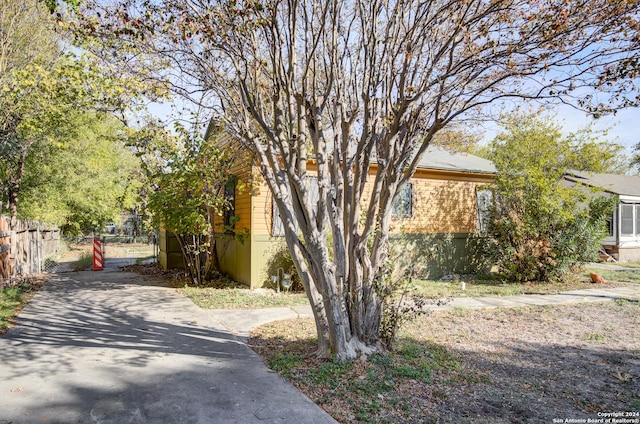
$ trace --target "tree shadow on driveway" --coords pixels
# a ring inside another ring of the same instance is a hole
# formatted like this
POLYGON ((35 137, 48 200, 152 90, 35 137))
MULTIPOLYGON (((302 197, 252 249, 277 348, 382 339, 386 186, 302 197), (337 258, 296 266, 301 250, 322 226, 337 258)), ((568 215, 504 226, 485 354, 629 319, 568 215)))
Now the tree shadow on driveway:
POLYGON ((108 422, 257 422, 261 419, 284 419, 294 417, 302 423, 315 406, 276 375, 268 371, 260 358, 234 336, 212 325, 207 314, 184 297, 150 277, 118 272, 81 272, 57 276, 45 286, 19 316, 17 326, 0 339, 0 422, 108 422))

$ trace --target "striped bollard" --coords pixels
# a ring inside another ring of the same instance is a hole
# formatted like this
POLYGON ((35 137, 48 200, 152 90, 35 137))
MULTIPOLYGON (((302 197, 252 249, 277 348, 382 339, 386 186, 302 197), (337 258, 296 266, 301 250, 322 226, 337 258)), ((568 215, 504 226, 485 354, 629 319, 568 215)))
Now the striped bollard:
POLYGON ((102 249, 102 244, 99 238, 93 238, 93 271, 99 271, 104 269, 104 265, 102 249))

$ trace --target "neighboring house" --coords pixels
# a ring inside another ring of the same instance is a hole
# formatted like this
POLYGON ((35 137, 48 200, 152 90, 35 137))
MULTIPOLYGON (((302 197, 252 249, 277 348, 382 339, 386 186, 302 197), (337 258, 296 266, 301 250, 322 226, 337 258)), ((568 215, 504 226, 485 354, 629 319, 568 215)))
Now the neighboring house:
MULTIPOLYGON (((496 169, 490 161, 469 154, 453 153, 437 147, 430 147, 411 181, 405 186, 394 206, 392 236, 396 252, 402 251, 402 258, 419 258, 423 277, 427 271, 432 278, 455 272, 474 272, 477 266, 477 237, 486 223, 486 215, 489 199, 483 186, 493 181, 496 169), (412 252, 413 256, 405 253, 412 252)), ((244 236, 238 238, 221 236, 216 243, 221 270, 237 281, 254 288, 270 285, 270 276, 278 271, 277 257, 284 247, 282 225, 270 191, 260 176, 259 169, 248 156, 235 164, 229 172, 235 176, 234 181, 243 181, 244 191, 229 187, 228 196, 234 206, 231 214, 217 219, 218 224, 235 214, 235 232, 244 236)), ((318 184, 312 176, 309 181, 309 185, 318 184)), ((313 163, 309 162, 309 169, 313 172, 313 163)))
POLYGON ((569 171, 564 177, 567 182, 574 184, 580 184, 601 190, 608 195, 617 195, 620 200, 609 222, 609 236, 602 241, 602 245, 606 252, 616 259, 623 262, 640 260, 640 176, 633 176, 613 174, 598 174, 581 171, 569 171))

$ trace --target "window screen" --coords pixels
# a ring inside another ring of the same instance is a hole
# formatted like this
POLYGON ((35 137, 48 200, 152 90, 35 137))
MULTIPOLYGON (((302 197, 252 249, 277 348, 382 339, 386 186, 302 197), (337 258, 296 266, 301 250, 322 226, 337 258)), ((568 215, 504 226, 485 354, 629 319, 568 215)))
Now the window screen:
POLYGON ((629 204, 621 204, 621 231, 622 235, 628 236, 632 236, 634 233, 634 209, 635 205, 629 204))
POLYGON ((489 231, 489 227, 491 216, 491 207, 493 203, 493 194, 491 190, 485 189, 480 189, 476 191, 477 220, 477 229, 479 233, 485 234, 489 231))

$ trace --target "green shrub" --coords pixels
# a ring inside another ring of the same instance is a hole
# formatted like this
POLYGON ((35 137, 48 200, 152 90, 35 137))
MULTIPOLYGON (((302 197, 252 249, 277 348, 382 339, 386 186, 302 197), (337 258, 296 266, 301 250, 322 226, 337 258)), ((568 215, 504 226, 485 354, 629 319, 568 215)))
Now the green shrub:
MULTIPOLYGON (((270 257, 267 263, 267 275, 269 278, 276 275, 280 276, 282 272, 292 275, 292 285, 290 289, 292 291, 304 291, 303 285, 297 273, 292 259, 288 251, 285 243, 277 245, 270 253, 270 257)), ((270 279, 265 282, 267 287, 277 288, 273 284, 270 279)))
POLYGON ((491 187, 494 201, 489 228, 490 242, 488 252, 506 279, 519 282, 560 280, 581 262, 594 259, 602 240, 606 235, 606 219, 610 217, 617 200, 614 196, 606 197, 584 186, 563 184, 563 175, 570 169, 589 167, 597 172, 606 172, 606 162, 596 163, 590 152, 597 151, 601 144, 584 135, 574 134, 565 138, 558 127, 546 120, 531 116, 517 116, 508 123, 505 133, 499 135, 491 144, 489 158, 493 160, 498 170, 495 182, 491 187))

